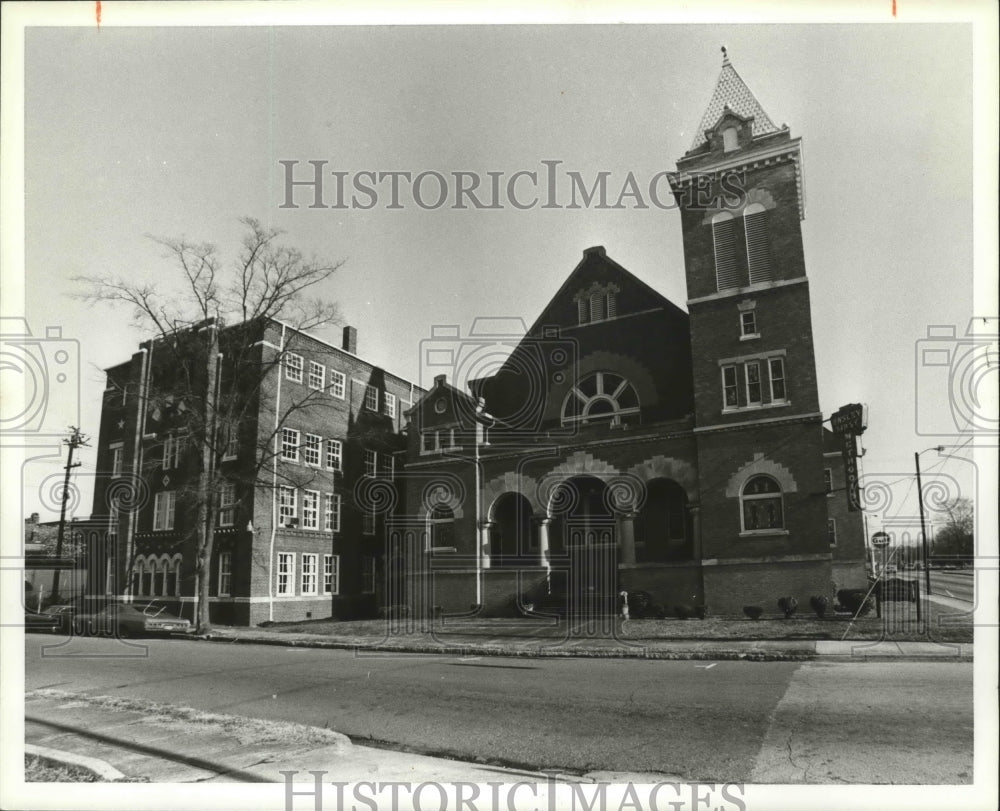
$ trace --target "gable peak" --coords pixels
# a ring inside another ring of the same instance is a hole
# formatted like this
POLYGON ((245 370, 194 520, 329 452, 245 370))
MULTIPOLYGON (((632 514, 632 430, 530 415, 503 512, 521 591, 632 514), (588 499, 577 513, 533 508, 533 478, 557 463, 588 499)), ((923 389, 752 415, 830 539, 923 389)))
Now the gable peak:
POLYGON ((723 45, 722 50, 723 57, 722 66, 712 97, 695 133, 690 151, 697 149, 707 142, 706 131, 713 129, 727 112, 735 114, 745 120, 752 119, 752 133, 754 137, 779 131, 730 61, 727 50, 723 45))

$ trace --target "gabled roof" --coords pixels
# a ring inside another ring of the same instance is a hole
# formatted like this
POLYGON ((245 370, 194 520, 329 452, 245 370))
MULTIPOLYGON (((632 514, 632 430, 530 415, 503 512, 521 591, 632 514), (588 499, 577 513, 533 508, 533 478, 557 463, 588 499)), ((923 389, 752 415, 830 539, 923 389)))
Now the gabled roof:
POLYGON ((706 143, 706 130, 712 129, 719 121, 727 108, 742 117, 753 119, 752 133, 754 137, 779 131, 752 92, 744 82, 730 62, 723 47, 723 65, 713 95, 697 129, 690 150, 694 150, 706 143))

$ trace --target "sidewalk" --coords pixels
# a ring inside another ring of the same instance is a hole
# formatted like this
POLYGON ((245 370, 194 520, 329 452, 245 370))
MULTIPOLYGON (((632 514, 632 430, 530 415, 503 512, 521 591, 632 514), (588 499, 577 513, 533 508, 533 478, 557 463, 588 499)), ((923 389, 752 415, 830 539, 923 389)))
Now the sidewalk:
MULTIPOLYGON (((345 736, 334 731, 284 722, 270 722, 135 701, 41 689, 25 694, 25 743, 29 753, 60 762, 80 765, 98 774, 99 780, 166 783, 259 782, 267 783, 286 782, 281 770, 295 770, 294 782, 314 782, 310 771, 324 771, 323 781, 433 782, 545 781, 543 774, 355 745, 345 736)), ((565 776, 576 781, 587 778, 565 776)))

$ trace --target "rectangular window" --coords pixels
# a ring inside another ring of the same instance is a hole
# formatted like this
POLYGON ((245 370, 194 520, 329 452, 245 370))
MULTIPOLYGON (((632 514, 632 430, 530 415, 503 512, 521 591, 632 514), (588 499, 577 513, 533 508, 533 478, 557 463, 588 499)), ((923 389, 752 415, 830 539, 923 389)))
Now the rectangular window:
POLYGON ((747 401, 748 405, 761 404, 762 398, 759 362, 749 362, 745 364, 746 381, 747 401))
POLYGON ((326 554, 324 557, 324 593, 335 595, 339 593, 339 555, 326 554))
POLYGON ((325 497, 324 528, 325 532, 339 532, 341 525, 341 497, 339 494, 327 493, 325 497))
POLYGON ((346 387, 346 377, 344 373, 331 369, 330 372, 330 381, 331 379, 330 389, 331 395, 340 399, 344 399, 346 387))
POLYGON ((396 414, 396 407, 397 399, 395 395, 388 392, 384 393, 384 413, 391 418, 395 418, 396 414))
POLYGON ((321 463, 321 449, 322 437, 307 433, 305 436, 305 442, 303 452, 303 458, 306 465, 320 467, 321 463))
POLYGON ((327 439, 326 444, 326 467, 330 470, 341 471, 343 459, 342 454, 342 441, 335 439, 327 439))
POLYGON ((318 566, 318 555, 314 554, 302 554, 301 577, 301 594, 306 595, 317 594, 318 566))
POLYGON ((218 525, 221 527, 229 527, 233 526, 235 522, 236 504, 236 489, 235 484, 227 482, 221 485, 219 496, 219 510, 218 525))
POLYGON ((833 490, 832 471, 831 468, 825 468, 823 472, 825 492, 830 494, 833 490))
POLYGON ((292 353, 287 353, 284 359, 285 375, 287 379, 301 384, 303 377, 303 360, 302 356, 292 353))
POLYGON ((222 459, 227 460, 236 459, 238 455, 239 441, 239 428, 238 424, 230 423, 225 423, 220 429, 219 446, 221 451, 222 459))
POLYGON ((783 359, 779 358, 770 358, 769 363, 771 394, 771 401, 784 401, 786 397, 785 381, 783 359))
POLYGON ((426 453, 430 453, 438 450, 438 435, 436 431, 427 431, 422 433, 421 437, 422 441, 422 452, 426 453))
POLYGON ((119 442, 110 446, 111 456, 111 473, 112 477, 118 477, 122 475, 123 463, 123 443, 119 442))
POLYGON ((368 535, 375 535, 375 515, 373 510, 366 510, 363 514, 363 534, 368 535))
POLYGON ((369 449, 364 449, 364 473, 366 476, 375 477, 377 474, 377 452, 369 449))
POLYGON ((361 587, 362 593, 371 594, 375 593, 375 558, 372 556, 364 556, 362 559, 362 580, 361 587))
POLYGON ((117 498, 113 498, 109 508, 109 525, 107 534, 108 540, 112 542, 116 540, 118 536, 119 518, 119 503, 117 498))
POLYGON ((164 491, 155 494, 154 504, 153 531, 164 531, 174 529, 176 500, 176 491, 164 491))
POLYGON ((757 334, 755 314, 755 310, 749 310, 740 313, 741 325, 741 336, 749 337, 757 334))
POLYGON ((378 412, 378 389, 370 385, 365 385, 364 406, 367 410, 378 412))
POLYGON ((829 518, 827 522, 827 526, 829 546, 833 547, 836 546, 837 542, 836 519, 829 518))
POLYGON ((295 565, 294 561, 295 557, 294 553, 290 553, 278 552, 277 580, 277 595, 290 595, 294 594, 294 575, 295 565))
POLYGON ((309 361, 308 384, 311 389, 322 390, 325 388, 325 366, 314 361, 309 361))
POLYGON ((283 428, 281 440, 281 459, 285 461, 298 462, 299 458, 300 432, 295 429, 283 428))
POLYGON ((724 395, 724 408, 734 408, 738 407, 738 393, 737 370, 735 366, 730 365, 722 368, 724 395))
POLYGON ((310 490, 303 490, 302 508, 303 512, 302 521, 303 528, 309 530, 318 530, 319 526, 319 501, 320 495, 318 491, 310 490))
POLYGON ((182 438, 172 434, 168 434, 164 439, 163 446, 163 461, 162 466, 164 470, 174 469, 178 467, 182 442, 182 438))
POLYGON ((394 480, 394 467, 395 457, 390 453, 383 453, 381 463, 381 476, 390 480, 394 480))
POLYGON ((282 526, 294 526, 297 522, 297 505, 296 490, 292 487, 283 485, 279 487, 279 524, 282 526))
POLYGON ((232 556, 230 552, 223 552, 219 554, 218 563, 218 596, 231 596, 231 566, 232 556))

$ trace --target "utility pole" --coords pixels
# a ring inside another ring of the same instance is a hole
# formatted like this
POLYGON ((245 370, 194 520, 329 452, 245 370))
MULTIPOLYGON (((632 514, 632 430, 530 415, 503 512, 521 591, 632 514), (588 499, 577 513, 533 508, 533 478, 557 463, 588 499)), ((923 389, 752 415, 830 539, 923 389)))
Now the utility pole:
MULTIPOLYGON (((61 558, 65 532, 66 508, 69 497, 69 482, 72 469, 81 466, 79 462, 73 463, 74 450, 79 447, 90 447, 87 443, 88 437, 81 434, 79 428, 75 426, 70 426, 70 436, 62 441, 69 447, 68 459, 65 469, 65 475, 61 501, 61 511, 57 537, 56 554, 57 560, 61 558)), ((59 598, 61 569, 57 565, 53 576, 52 599, 56 602, 59 598)))
POLYGON ((925 577, 925 588, 927 596, 931 594, 930 570, 930 562, 928 542, 926 531, 924 508, 922 494, 921 474, 919 457, 921 453, 931 450, 935 450, 939 453, 944 450, 944 446, 936 446, 922 451, 914 453, 921 529, 925 577))

